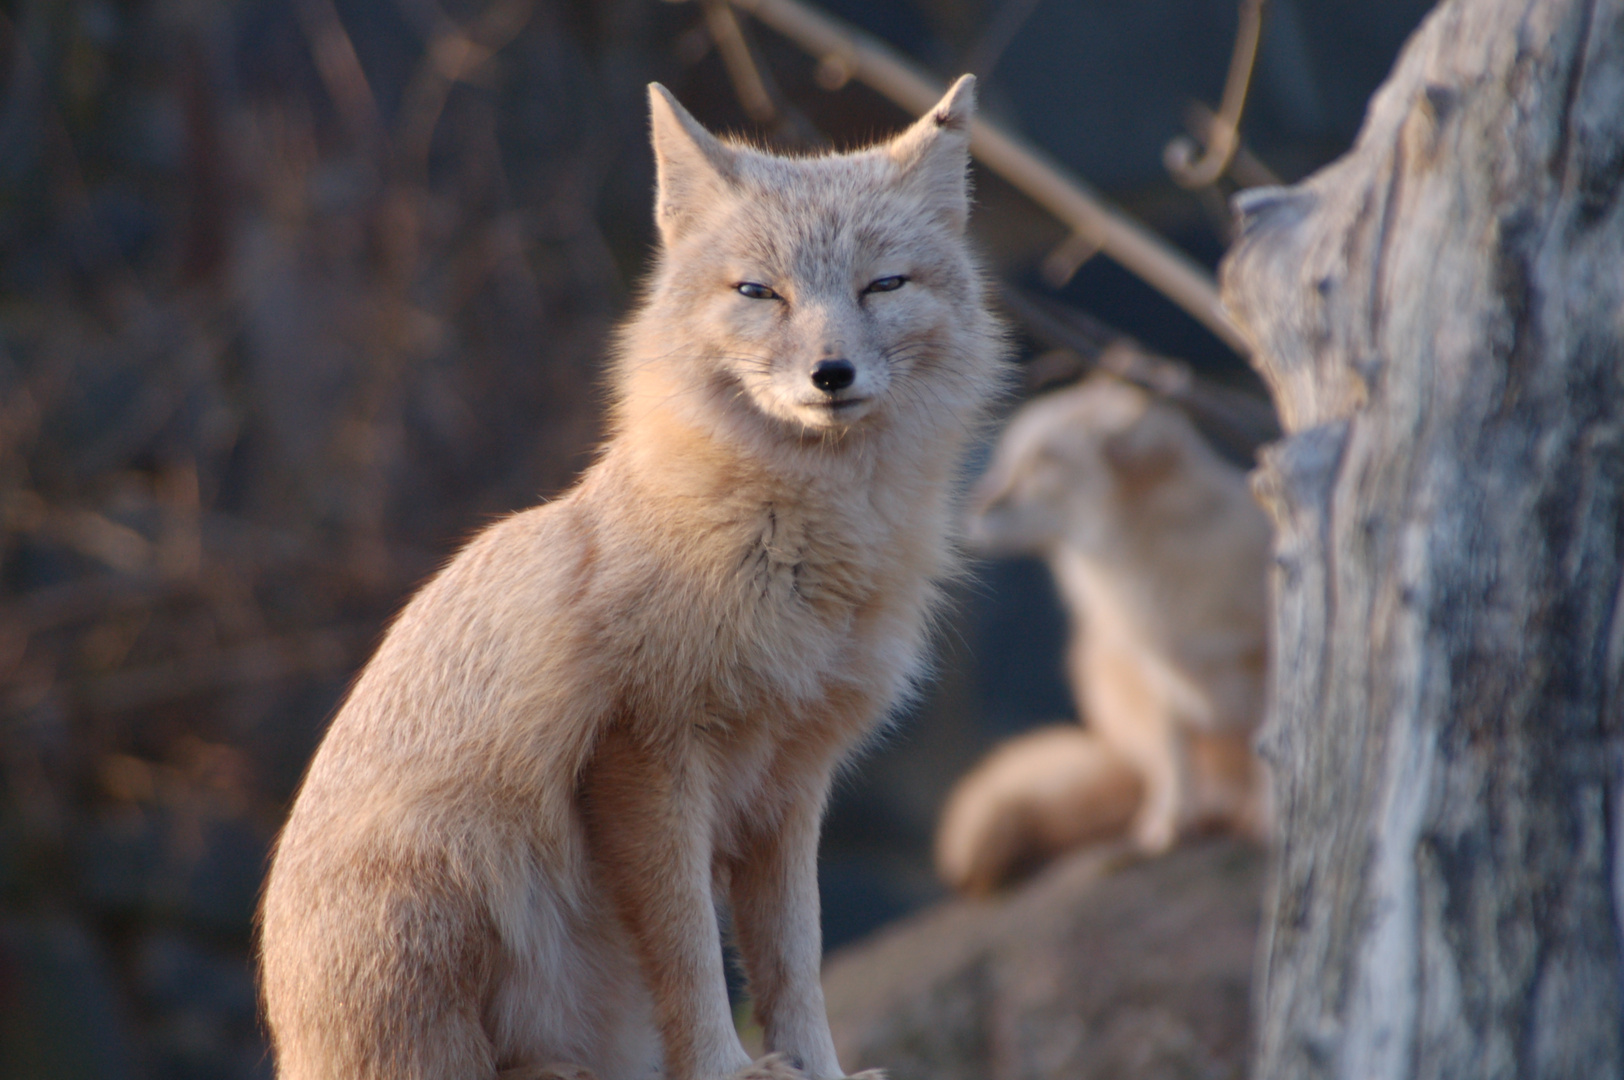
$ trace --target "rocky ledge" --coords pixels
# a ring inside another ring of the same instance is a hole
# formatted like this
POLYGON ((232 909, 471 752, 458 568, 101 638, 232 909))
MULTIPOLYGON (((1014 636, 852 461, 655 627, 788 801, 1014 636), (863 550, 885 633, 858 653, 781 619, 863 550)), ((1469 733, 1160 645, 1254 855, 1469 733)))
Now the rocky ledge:
POLYGON ((955 900, 930 908, 830 957, 824 977, 830 1017, 841 1059, 850 1068, 884 1067, 893 1080, 1235 1080, 1246 1075, 1250 990, 1266 859, 1258 848, 1232 839, 1191 844, 1157 859, 1136 859, 1120 850, 1085 852, 1066 859, 1014 891, 986 900, 955 900))

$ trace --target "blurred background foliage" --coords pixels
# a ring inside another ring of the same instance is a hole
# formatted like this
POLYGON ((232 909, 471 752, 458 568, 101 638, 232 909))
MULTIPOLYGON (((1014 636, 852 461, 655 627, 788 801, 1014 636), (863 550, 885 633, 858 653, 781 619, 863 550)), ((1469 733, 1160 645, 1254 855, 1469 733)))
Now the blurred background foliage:
MULTIPOLYGON (((481 523, 565 488, 590 456, 599 428, 598 362, 608 331, 633 298, 652 240, 644 84, 663 80, 705 123, 789 146, 848 145, 894 129, 908 118, 862 86, 820 90, 812 61, 770 31, 742 21, 776 109, 758 125, 740 104, 699 5, 623 0, 6 0, 0 15, 0 1076, 20 1078, 269 1076, 250 970, 251 916, 268 845, 326 720, 401 600, 481 523)), ((981 75, 983 109, 1050 152, 1203 263, 1214 264, 1227 239, 1226 186, 1190 192, 1167 179, 1162 147, 1220 94, 1237 21, 1234 0, 841 0, 823 5, 944 77, 969 69, 981 75)), ((953 776, 997 736, 1073 711, 1058 672, 1062 618, 1036 565, 989 565, 943 639, 940 683, 838 792, 824 859, 827 938, 836 945, 935 895, 924 853, 937 804, 953 776)), ((1243 133, 1253 155, 1289 180, 1324 162, 1351 141, 1367 98, 1427 5, 1422 0, 1273 0, 1243 133)), ((1243 365, 1190 319, 1113 264, 1094 258, 1063 283, 1039 269, 1065 231, 995 177, 980 173, 976 231, 996 274, 1049 294, 1221 379, 1244 384, 1243 365)))

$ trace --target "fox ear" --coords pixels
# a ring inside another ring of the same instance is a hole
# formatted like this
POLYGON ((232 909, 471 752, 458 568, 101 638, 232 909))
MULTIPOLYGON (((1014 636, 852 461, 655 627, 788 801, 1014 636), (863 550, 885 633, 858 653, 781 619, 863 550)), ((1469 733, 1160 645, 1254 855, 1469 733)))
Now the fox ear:
POLYGON ((1100 445, 1103 458, 1125 485, 1136 490, 1148 489, 1172 474, 1184 459, 1184 450, 1177 426, 1165 412, 1149 410, 1126 429, 1107 436, 1100 445))
POLYGON ((734 153, 703 128, 666 88, 656 82, 649 85, 652 141, 657 173, 656 220, 663 240, 669 246, 691 225, 709 199, 724 194, 733 169, 734 153))
POLYGON ((972 120, 975 109, 975 77, 965 74, 958 79, 939 102, 888 145, 887 152, 901 168, 905 182, 915 186, 960 230, 968 218, 969 190, 967 173, 972 120))

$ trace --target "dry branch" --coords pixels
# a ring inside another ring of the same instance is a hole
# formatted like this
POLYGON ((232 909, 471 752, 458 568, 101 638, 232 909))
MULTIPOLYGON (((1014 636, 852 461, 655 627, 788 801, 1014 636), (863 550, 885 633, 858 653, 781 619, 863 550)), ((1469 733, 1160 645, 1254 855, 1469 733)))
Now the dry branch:
POLYGON ((1167 145, 1164 155, 1165 164, 1176 182, 1190 189, 1204 188, 1214 183, 1228 171, 1240 147, 1239 127, 1254 67, 1260 39, 1266 0, 1241 0, 1235 45, 1219 109, 1206 124, 1199 156, 1196 146, 1187 138, 1176 138, 1167 145))
MULTIPOLYGON (((1150 352, 1142 344, 1077 310, 1011 285, 1005 285, 1001 294, 1004 305, 1036 339, 1051 348, 1062 349, 1076 357, 1078 370, 1069 374, 1075 379, 1084 369, 1099 368, 1170 401, 1184 409, 1217 444, 1242 461, 1251 461, 1259 447, 1279 436, 1279 426, 1268 403, 1253 395, 1218 384, 1197 374, 1187 363, 1150 352)), ((1043 381, 1049 385, 1067 380, 1050 376, 1043 381)))
POLYGON ((747 42, 727 0, 701 0, 710 36, 717 48, 741 106, 752 122, 759 124, 769 124, 777 118, 777 109, 751 53, 747 42))

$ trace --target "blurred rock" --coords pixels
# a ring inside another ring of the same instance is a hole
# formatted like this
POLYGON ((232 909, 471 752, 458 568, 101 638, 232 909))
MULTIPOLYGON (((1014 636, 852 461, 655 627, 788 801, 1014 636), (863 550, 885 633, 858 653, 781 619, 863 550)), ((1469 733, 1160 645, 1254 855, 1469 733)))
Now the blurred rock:
POLYGON ((1155 860, 1137 861, 1117 850, 1084 852, 1061 862, 1019 890, 988 900, 946 902, 831 957, 824 978, 831 1024, 842 1061, 850 1069, 884 1067, 894 1080, 1119 1080, 1225 1080, 1243 1077, 1247 1061, 1250 987, 1265 861, 1259 848, 1225 839, 1187 846, 1155 860))

